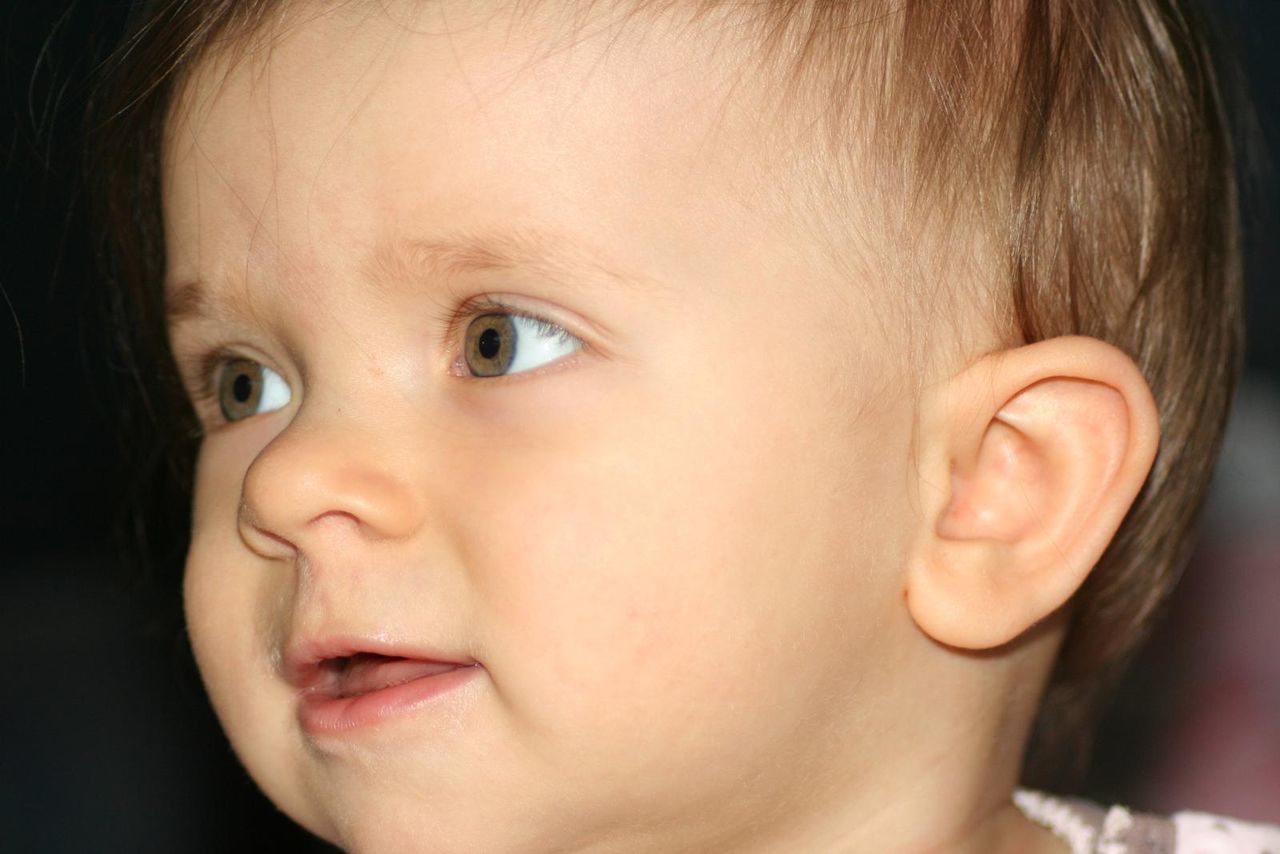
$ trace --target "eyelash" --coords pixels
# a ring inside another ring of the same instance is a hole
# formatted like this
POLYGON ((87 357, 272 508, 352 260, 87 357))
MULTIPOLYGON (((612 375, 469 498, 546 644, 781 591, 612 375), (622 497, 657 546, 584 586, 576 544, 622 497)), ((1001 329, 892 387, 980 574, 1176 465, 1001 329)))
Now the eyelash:
POLYGON ((221 370, 230 362, 248 358, 245 354, 223 347, 217 347, 192 356, 178 359, 182 375, 196 378, 197 382, 192 385, 189 395, 192 406, 203 422, 204 413, 210 413, 214 422, 220 424, 226 420, 221 414, 218 404, 218 383, 221 370))
MULTIPOLYGON (((219 427, 228 421, 222 416, 218 402, 220 372, 228 363, 239 360, 259 361, 252 357, 232 349, 221 346, 190 356, 177 359, 181 375, 194 377, 197 381, 190 395, 191 405, 203 419, 205 412, 219 427)), ((525 310, 514 307, 493 296, 483 296, 462 303, 457 309, 441 315, 438 319, 443 323, 446 341, 454 342, 472 319, 487 314, 504 314, 522 318, 534 324, 542 335, 555 335, 562 344, 577 337, 560 324, 525 310)), ((492 377, 484 380, 491 383, 508 377, 492 377)), ((462 357, 450 361, 451 369, 462 357)), ((582 341, 579 349, 586 350, 588 345, 582 341)), ((534 370, 527 373, 536 374, 541 370, 534 370)))

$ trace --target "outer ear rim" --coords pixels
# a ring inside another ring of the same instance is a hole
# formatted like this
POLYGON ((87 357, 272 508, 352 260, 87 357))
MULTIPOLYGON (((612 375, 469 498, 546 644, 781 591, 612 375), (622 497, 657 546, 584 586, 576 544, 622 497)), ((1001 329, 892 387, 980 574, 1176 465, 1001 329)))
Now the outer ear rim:
POLYGON ((1159 416, 1151 391, 1133 359, 1113 345, 1084 336, 1065 336, 983 356, 960 373, 927 391, 921 402, 918 464, 922 487, 920 496, 921 518, 904 577, 904 599, 911 618, 926 635, 948 647, 971 650, 990 650, 1007 644, 1066 605, 1104 553, 1146 481, 1159 445, 1159 416), (970 543, 973 550, 988 549, 986 554, 975 557, 947 540, 940 527, 952 497, 951 474, 954 462, 975 460, 984 435, 1010 401, 1035 385, 1055 379, 1074 380, 1103 385, 1117 392, 1125 408, 1125 445, 1100 501, 1090 509, 1057 566, 1011 578, 996 569, 1008 561, 1028 560, 1018 543, 970 543))

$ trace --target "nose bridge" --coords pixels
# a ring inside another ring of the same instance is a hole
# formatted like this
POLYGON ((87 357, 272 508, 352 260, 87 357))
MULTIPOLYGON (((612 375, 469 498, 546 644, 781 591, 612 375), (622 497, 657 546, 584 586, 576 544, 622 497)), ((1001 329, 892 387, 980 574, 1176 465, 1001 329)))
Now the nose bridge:
POLYGON ((421 524, 421 500, 403 460, 397 460, 383 437, 349 422, 336 410, 320 418, 313 412, 299 411, 292 423, 261 451, 246 472, 242 487, 239 520, 241 534, 252 547, 266 555, 279 557, 281 543, 291 548, 291 552, 307 552, 321 525, 339 519, 349 522, 357 537, 371 541, 410 538, 421 524))

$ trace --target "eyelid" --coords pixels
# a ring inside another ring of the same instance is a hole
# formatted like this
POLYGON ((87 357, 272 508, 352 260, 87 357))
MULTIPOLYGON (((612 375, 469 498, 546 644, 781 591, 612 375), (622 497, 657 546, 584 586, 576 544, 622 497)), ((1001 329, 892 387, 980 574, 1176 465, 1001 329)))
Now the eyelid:
POLYGON ((218 371, 225 364, 236 359, 248 359, 252 357, 222 346, 201 349, 188 353, 174 353, 174 360, 180 377, 193 406, 206 402, 216 397, 218 371))
POLYGON ((181 354, 175 353, 174 359, 191 405, 197 417, 201 435, 241 422, 228 420, 222 413, 218 398, 220 392, 219 383, 221 371, 231 362, 246 361, 253 362, 280 376, 288 386, 292 396, 295 384, 289 378, 287 373, 277 368, 272 361, 257 354, 250 348, 240 348, 228 345, 218 345, 181 354))

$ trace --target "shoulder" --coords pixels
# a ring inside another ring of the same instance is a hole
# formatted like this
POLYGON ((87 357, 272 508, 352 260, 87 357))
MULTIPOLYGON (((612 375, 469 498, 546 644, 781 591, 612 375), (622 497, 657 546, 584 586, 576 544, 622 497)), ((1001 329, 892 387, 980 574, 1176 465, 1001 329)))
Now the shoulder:
POLYGON ((1015 792, 1014 803, 1028 818, 1050 830, 1067 844, 1073 854, 1280 854, 1280 828, 1236 820, 1198 812, 1182 812, 1166 817, 1137 813, 1119 805, 1108 809, 1086 801, 1058 797, 1028 790, 1015 792))
POLYGON ((1236 852, 1264 852, 1268 854, 1280 854, 1280 827, 1239 821, 1199 812, 1180 812, 1172 817, 1178 840, 1177 853, 1198 854, 1232 854, 1236 852))

